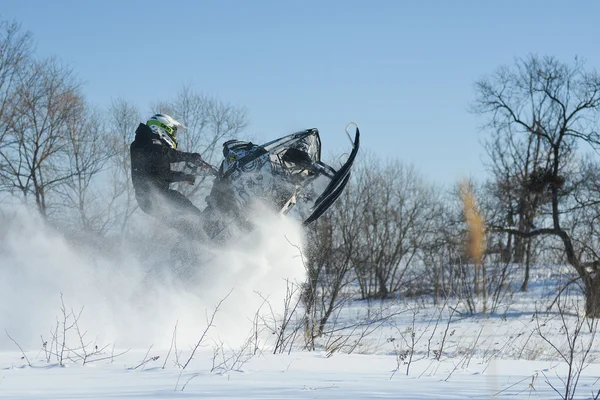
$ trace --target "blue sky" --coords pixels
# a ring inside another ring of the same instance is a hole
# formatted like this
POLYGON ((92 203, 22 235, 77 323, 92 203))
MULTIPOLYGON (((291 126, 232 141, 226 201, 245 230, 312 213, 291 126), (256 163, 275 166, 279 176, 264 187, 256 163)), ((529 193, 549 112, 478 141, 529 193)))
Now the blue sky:
POLYGON ((38 55, 55 55, 70 64, 85 83, 84 91, 90 101, 104 107, 115 97, 124 97, 148 113, 151 102, 172 98, 184 83, 192 83, 196 89, 247 109, 250 119, 249 134, 268 139, 300 129, 316 127, 321 131, 325 154, 349 147, 342 130, 349 121, 356 121, 361 128, 364 149, 383 158, 392 157, 414 165, 428 181, 449 184, 466 176, 485 177, 482 160, 485 156, 480 143, 484 134, 477 128, 482 121, 466 111, 474 96, 474 81, 498 68, 530 53, 553 55, 568 63, 577 55, 586 58, 588 68, 598 68, 600 57, 598 53, 600 3, 592 1, 259 1, 112 1, 65 1, 1 0, 0 15, 1 19, 15 19, 34 35, 38 55))

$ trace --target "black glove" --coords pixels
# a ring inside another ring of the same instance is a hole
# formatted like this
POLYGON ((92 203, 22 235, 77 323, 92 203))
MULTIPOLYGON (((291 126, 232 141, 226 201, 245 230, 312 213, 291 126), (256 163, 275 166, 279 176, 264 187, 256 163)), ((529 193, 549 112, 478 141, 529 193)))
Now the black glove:
POLYGON ((197 165, 202 165, 206 164, 199 153, 190 153, 189 159, 189 163, 190 162, 197 165))

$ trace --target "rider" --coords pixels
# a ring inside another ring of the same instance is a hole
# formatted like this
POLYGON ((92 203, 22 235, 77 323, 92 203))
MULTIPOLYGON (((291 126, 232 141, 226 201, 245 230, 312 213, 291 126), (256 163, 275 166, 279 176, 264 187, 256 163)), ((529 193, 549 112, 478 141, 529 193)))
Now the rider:
POLYGON ((145 123, 140 123, 136 131, 135 140, 130 144, 131 166, 131 175, 137 201, 143 211, 186 233, 191 233, 193 224, 182 213, 186 212, 194 216, 201 216, 201 212, 192 202, 179 192, 169 188, 170 183, 179 182, 195 183, 195 176, 178 171, 172 171, 170 163, 187 162, 202 166, 207 166, 199 153, 190 153, 177 150, 177 131, 186 128, 169 115, 159 113, 154 115, 145 123))

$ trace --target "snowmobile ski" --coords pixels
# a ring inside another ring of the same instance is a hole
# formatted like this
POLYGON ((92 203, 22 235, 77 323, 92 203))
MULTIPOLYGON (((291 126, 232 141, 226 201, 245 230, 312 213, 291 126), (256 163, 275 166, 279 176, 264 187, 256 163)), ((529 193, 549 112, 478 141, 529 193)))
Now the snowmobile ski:
POLYGON ((327 209, 331 207, 341 194, 350 179, 352 167, 359 149, 360 143, 360 134, 358 126, 356 127, 355 137, 353 141, 353 148, 347 160, 332 178, 330 183, 316 201, 311 213, 304 221, 302 224, 306 226, 318 219, 327 209))

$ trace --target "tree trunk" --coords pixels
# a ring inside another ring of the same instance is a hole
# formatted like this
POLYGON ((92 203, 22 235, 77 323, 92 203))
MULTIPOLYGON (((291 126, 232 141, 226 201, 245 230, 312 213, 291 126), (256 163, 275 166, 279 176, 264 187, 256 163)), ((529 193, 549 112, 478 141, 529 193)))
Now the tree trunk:
POLYGON ((473 284, 474 294, 478 296, 481 294, 481 284, 480 280, 481 270, 481 265, 477 263, 476 263, 472 265, 474 269, 473 284))
POLYGON ((530 273, 531 253, 531 239, 528 238, 527 241, 525 258, 525 267, 524 278, 521 286, 520 291, 523 292, 527 291, 530 273))
POLYGON ((591 318, 600 318, 600 276, 596 275, 594 278, 588 281, 585 289, 586 305, 585 312, 586 310, 586 317, 591 318))
POLYGON ((521 237, 515 237, 514 249, 513 262, 516 263, 523 263, 524 258, 525 254, 525 239, 521 237))
POLYGON ((514 235, 509 233, 508 236, 507 243, 506 247, 502 250, 502 262, 505 263, 509 263, 512 261, 513 243, 513 239, 514 235))
POLYGON ((389 294, 387 286, 387 282, 384 276, 384 273, 382 269, 383 268, 377 267, 377 271, 376 271, 379 289, 376 297, 384 299, 387 298, 388 294, 389 294))

